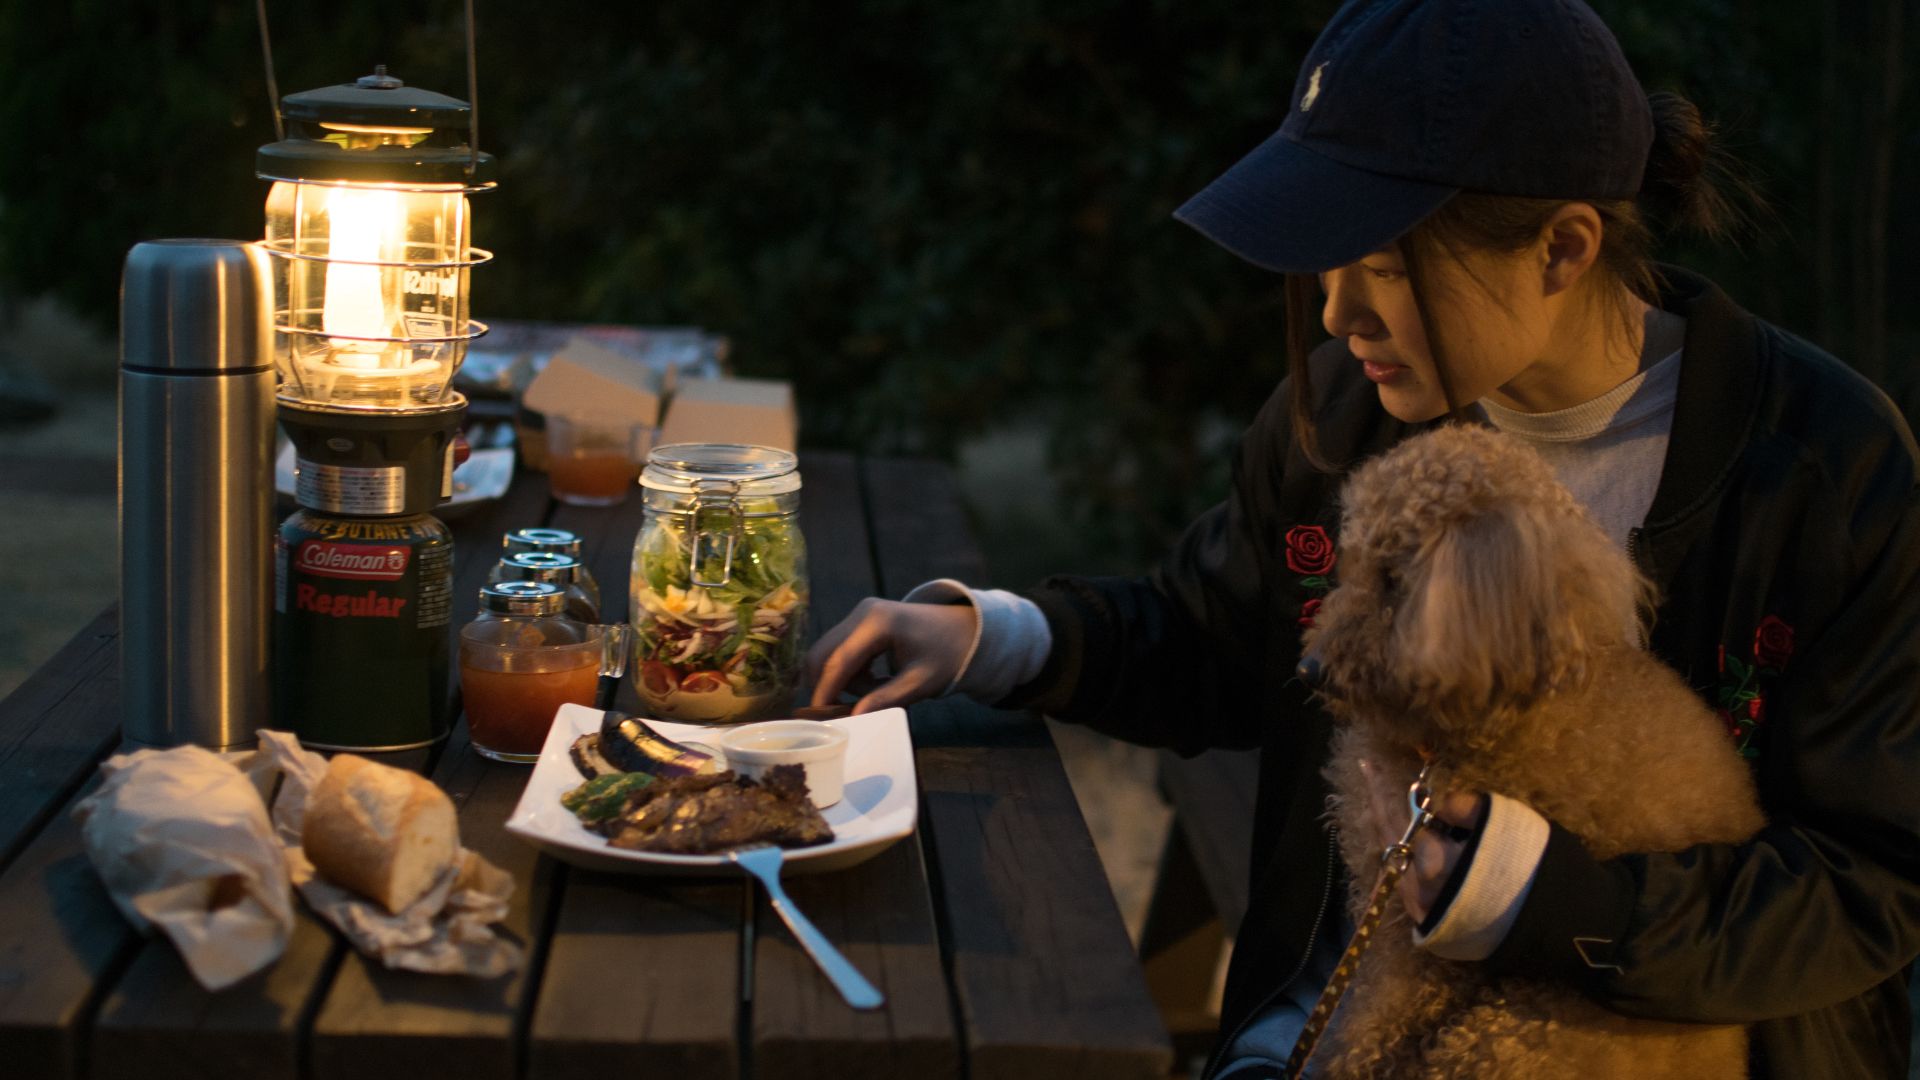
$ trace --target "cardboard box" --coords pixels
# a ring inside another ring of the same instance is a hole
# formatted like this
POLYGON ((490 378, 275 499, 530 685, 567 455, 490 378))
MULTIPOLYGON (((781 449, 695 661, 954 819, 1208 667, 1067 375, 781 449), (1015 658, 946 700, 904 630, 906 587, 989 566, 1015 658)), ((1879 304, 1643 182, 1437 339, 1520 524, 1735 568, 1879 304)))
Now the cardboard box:
POLYGON ((677 377, 720 377, 727 374, 726 361, 732 347, 728 338, 692 327, 640 326, 494 319, 487 334, 470 345, 455 379, 456 387, 471 399, 518 397, 552 358, 576 341, 590 343, 640 363, 659 374, 661 391, 670 393, 677 377))
MULTIPOLYGON (((529 384, 522 398, 523 411, 542 417, 558 415, 613 417, 624 419, 657 431, 664 397, 661 372, 644 363, 611 350, 582 337, 575 337, 550 359, 542 371, 529 384)), ((544 439, 530 424, 520 424, 523 457, 530 468, 546 468, 544 439)))
POLYGON ((796 450, 798 426, 791 384, 783 380, 736 378, 705 379, 681 378, 668 402, 656 445, 679 443, 744 443, 796 450))
POLYGON ((522 400, 526 408, 544 415, 611 415, 658 427, 664 390, 660 373, 647 365, 577 336, 553 357, 528 386, 522 400))

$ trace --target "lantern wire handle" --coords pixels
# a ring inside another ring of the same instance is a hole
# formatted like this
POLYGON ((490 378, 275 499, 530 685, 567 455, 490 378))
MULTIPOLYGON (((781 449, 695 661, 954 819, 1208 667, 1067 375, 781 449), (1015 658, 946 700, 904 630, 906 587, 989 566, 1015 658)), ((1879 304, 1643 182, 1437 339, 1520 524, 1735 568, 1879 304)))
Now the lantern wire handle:
POLYGON ((256 0, 256 7, 265 66, 267 88, 270 96, 270 111, 273 118, 276 140, 285 141, 284 125, 279 106, 280 101, 277 89, 277 82, 270 43, 265 0, 256 0))
POLYGON ((469 111, 469 132, 470 158, 466 169, 470 184, 477 173, 478 157, 478 108, 476 62, 474 0, 466 0, 465 6, 466 22, 469 111))
MULTIPOLYGON (((476 22, 474 12, 474 0, 465 0, 465 22, 467 51, 470 157, 466 170, 470 179, 476 174, 479 154, 478 145, 478 129, 476 39, 476 22)), ((271 46, 265 0, 256 0, 256 11, 260 32, 267 87, 270 99, 270 110, 274 123, 276 140, 285 140, 284 122, 279 108, 280 100, 277 89, 277 81, 271 46)))

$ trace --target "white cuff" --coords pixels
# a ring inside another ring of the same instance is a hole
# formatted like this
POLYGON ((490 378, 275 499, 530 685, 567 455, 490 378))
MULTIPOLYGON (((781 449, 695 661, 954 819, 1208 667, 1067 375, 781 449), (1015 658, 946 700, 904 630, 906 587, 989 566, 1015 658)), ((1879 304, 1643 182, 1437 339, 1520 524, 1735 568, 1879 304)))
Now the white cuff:
POLYGON ((1461 961, 1481 961, 1494 952, 1518 918, 1551 833, 1548 821, 1525 804, 1493 793, 1472 863, 1440 922, 1429 934, 1414 933, 1415 944, 1442 958, 1461 961))
POLYGON ((961 692, 983 703, 994 703, 1037 675, 1051 651, 1051 633, 1043 613, 1031 600, 1003 590, 975 590, 954 579, 936 579, 916 587, 903 598, 906 602, 935 603, 967 602, 976 612, 974 636, 959 671, 944 693, 961 692))

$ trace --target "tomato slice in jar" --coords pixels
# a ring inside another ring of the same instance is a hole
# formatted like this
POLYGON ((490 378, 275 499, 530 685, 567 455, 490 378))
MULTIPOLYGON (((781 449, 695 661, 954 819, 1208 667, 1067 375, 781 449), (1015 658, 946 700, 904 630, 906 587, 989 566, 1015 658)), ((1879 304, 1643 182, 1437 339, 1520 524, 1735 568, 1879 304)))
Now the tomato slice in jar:
POLYGON ((679 686, 679 680, 672 666, 661 661, 643 661, 640 666, 639 677, 641 688, 651 695, 661 696, 671 693, 679 686))
POLYGON ((723 675, 715 671, 697 671, 689 674, 680 682, 679 688, 682 693, 704 693, 724 688, 729 685, 723 675))

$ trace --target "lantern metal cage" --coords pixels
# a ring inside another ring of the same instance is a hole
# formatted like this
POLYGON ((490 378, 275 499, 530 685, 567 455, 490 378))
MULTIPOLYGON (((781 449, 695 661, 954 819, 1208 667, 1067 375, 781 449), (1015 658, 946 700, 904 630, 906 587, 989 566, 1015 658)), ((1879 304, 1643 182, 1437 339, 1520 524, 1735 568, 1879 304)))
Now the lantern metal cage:
POLYGON ((493 189, 494 159, 465 145, 470 114, 467 102, 405 85, 381 68, 354 83, 288 95, 281 104, 286 137, 259 150, 256 175, 274 182, 267 201, 265 249, 274 258, 276 356, 281 398, 326 409, 440 409, 457 397, 451 385, 468 343, 488 331, 469 317, 469 271, 493 255, 471 244, 467 196, 493 189))

